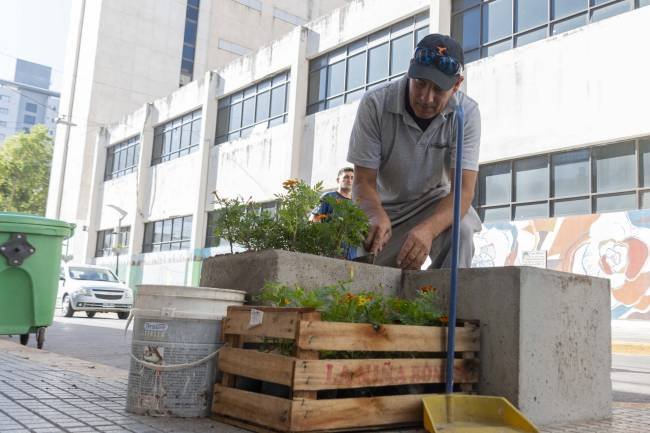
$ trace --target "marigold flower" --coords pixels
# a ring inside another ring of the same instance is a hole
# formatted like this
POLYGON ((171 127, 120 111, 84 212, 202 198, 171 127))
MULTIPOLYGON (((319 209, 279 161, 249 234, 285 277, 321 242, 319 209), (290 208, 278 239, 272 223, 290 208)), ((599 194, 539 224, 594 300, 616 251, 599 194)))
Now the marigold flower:
POLYGON ((314 216, 313 220, 316 222, 319 222, 329 217, 328 216, 327 214, 319 214, 315 216, 314 216))
POLYGON ((420 289, 419 290, 424 293, 436 292, 434 291, 438 290, 431 285, 425 285, 427 286, 420 287, 420 289))
POLYGON ((362 306, 366 304, 371 300, 370 297, 359 295, 357 299, 357 304, 358 306, 362 306))
POLYGON ((346 302, 354 301, 356 298, 356 296, 351 293, 346 293, 346 294, 343 299, 346 302))
POLYGON ((288 190, 294 187, 300 183, 300 180, 295 178, 294 178, 286 180, 282 184, 283 188, 288 190))
POLYGON ((439 321, 443 324, 447 325, 449 321, 448 316, 444 315, 446 316, 441 316, 439 319, 439 321))

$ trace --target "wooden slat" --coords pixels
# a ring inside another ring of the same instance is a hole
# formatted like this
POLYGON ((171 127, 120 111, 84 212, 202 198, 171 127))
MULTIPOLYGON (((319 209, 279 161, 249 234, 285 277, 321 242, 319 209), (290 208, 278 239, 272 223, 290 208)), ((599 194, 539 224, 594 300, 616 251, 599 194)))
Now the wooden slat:
POLYGON ((308 399, 300 400, 294 400, 291 413, 291 431, 300 432, 350 428, 369 427, 381 425, 410 424, 422 424, 422 400, 425 395, 414 394, 399 396, 312 400, 308 399))
POLYGON ((240 419, 278 430, 285 431, 289 429, 289 417, 292 404, 292 400, 266 395, 215 385, 212 412, 218 415, 222 415, 240 419))
POLYGON ((226 347, 220 351, 218 361, 218 367, 222 372, 289 386, 291 386, 294 367, 295 358, 286 356, 266 353, 255 350, 251 350, 231 348, 226 347))
MULTIPOLYGON (((319 360, 319 352, 311 350, 303 350, 298 347, 297 346, 295 355, 297 359, 304 360, 319 360)), ((317 391, 306 391, 298 390, 292 387, 292 398, 298 398, 317 399, 317 391)), ((311 313, 303 313, 301 317, 302 320, 311 321, 320 320, 320 313, 313 312, 311 313)), ((296 342, 300 337, 301 327, 298 326, 295 338, 296 342)))
MULTIPOLYGON (((223 340, 226 345, 232 348, 243 348, 243 338, 238 335, 224 335, 223 340)), ((222 376, 222 382, 223 386, 234 387, 236 378, 233 374, 224 373, 222 376)), ((226 350, 225 346, 222 350, 226 350)))
POLYGON ((229 310, 229 312, 222 325, 224 335, 232 335, 253 336, 277 338, 294 339, 299 321, 300 313, 293 311, 265 311, 261 325, 250 327, 250 309, 246 310, 229 310))
MULTIPOLYGON (((370 324, 311 321, 301 321, 300 337, 297 343, 299 349, 306 350, 363 351, 397 351, 420 352, 441 352, 446 350, 446 341, 447 327, 439 327, 396 325, 383 325, 376 329, 370 324)), ((457 352, 468 351, 479 351, 480 345, 478 328, 462 327, 456 327, 455 347, 457 352)))
POLYGON ((226 307, 229 314, 232 311, 249 311, 252 309, 254 309, 271 312, 285 312, 308 313, 314 313, 318 314, 314 308, 300 307, 299 308, 293 307, 275 307, 265 306, 247 305, 241 306, 234 305, 226 307))
MULTIPOLYGON (((337 359, 335 360, 296 360, 293 390, 316 390, 357 388, 396 385, 432 383, 445 383, 445 359, 337 359)), ((478 359, 459 359, 454 361, 454 383, 477 383, 479 378, 479 370, 478 359)))

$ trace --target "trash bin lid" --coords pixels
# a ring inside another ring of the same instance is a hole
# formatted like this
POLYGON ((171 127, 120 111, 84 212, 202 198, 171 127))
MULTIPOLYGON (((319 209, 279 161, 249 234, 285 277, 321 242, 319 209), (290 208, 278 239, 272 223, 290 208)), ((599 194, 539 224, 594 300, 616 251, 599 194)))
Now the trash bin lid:
POLYGON ((51 219, 35 215, 27 214, 0 212, 0 233, 5 232, 9 232, 40 234, 56 236, 62 236, 68 239, 73 233, 76 224, 69 223, 59 220, 51 219))

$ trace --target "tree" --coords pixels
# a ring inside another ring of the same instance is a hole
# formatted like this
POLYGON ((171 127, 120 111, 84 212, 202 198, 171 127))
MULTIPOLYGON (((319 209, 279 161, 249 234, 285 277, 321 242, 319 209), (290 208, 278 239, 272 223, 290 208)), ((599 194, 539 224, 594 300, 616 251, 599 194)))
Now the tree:
POLYGON ((45 214, 48 187, 53 145, 51 137, 47 134, 48 130, 44 125, 36 125, 27 133, 21 133, 8 137, 0 148, 0 211, 11 212, 17 212, 41 215, 45 214))

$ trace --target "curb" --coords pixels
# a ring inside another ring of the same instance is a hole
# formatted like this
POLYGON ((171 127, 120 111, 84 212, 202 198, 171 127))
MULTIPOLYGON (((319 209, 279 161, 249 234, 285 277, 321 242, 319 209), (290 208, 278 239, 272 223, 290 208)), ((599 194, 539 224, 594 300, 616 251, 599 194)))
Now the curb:
POLYGON ((632 342, 616 341, 612 341, 612 354, 623 354, 646 355, 650 355, 650 343, 632 342))

